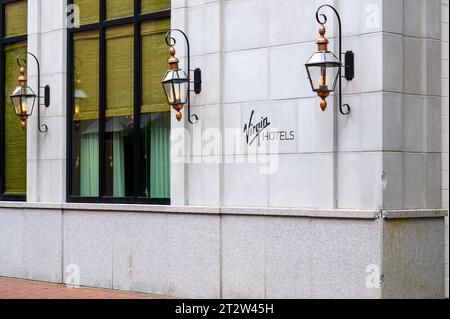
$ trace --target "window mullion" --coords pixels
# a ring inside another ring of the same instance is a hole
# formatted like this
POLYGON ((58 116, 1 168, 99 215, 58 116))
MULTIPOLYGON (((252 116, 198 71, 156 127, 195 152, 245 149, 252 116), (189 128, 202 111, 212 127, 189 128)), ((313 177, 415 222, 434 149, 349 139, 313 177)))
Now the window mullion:
MULTIPOLYGON (((4 117, 5 119, 4 105, 0 105, 1 109, 0 110, 0 194, 4 193, 4 186, 5 160, 5 124, 4 117)), ((0 101, 3 101, 4 94, 5 78, 5 71, 4 65, 5 61, 3 52, 3 41, 5 26, 5 21, 3 11, 4 4, 0 2, 0 101)))
POLYGON ((134 82, 134 160, 133 158, 134 166, 133 178, 134 180, 134 198, 137 198, 139 195, 139 182, 140 180, 139 173, 140 139, 140 113, 142 97, 141 80, 142 76, 141 55, 140 24, 137 18, 139 14, 140 10, 140 0, 134 0, 135 11, 134 12, 134 82))
POLYGON ((107 68, 106 59, 106 30, 104 24, 106 17, 106 0, 100 0, 99 3, 100 7, 99 28, 100 59, 99 60, 100 65, 99 68, 100 72, 99 76, 100 80, 99 89, 99 138, 99 195, 100 199, 105 196, 105 185, 106 153, 105 130, 105 126, 106 118, 105 120, 106 106, 106 66, 107 68))

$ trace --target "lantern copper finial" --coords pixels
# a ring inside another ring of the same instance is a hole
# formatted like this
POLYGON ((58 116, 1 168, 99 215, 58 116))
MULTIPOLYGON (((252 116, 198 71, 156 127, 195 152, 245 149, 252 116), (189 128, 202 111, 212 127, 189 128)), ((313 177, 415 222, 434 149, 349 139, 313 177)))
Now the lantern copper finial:
POLYGON ((179 68, 179 59, 175 56, 176 52, 175 48, 173 46, 169 48, 169 53, 170 57, 168 61, 168 63, 171 69, 174 70, 179 68))
POLYGON ((24 67, 20 67, 19 72, 19 78, 18 76, 19 85, 23 87, 27 86, 27 78, 25 74, 25 69, 24 67))
POLYGON ((320 103, 320 108, 321 106, 322 111, 326 111, 327 107, 327 103, 326 99, 330 94, 330 92, 328 91, 320 91, 322 92, 317 92, 318 96, 322 99, 320 103))
POLYGON ((316 42, 316 43, 318 46, 318 50, 321 51, 328 51, 328 47, 329 41, 325 36, 326 32, 326 29, 324 25, 322 23, 319 29, 319 33, 320 35, 316 42))

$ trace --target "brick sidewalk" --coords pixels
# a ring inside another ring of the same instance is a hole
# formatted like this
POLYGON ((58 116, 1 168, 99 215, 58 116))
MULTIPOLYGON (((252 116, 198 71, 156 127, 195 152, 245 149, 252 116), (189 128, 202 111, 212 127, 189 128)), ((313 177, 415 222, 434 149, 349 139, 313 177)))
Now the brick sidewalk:
POLYGON ((64 285, 39 282, 17 279, 13 279, 0 277, 0 299, 169 299, 170 297, 135 293, 131 293, 120 291, 109 290, 89 288, 68 288, 64 285))

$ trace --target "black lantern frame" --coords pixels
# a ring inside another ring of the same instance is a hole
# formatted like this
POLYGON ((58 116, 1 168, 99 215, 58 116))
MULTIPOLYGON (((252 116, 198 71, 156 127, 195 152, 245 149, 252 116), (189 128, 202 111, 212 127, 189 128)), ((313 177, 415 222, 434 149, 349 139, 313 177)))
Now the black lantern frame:
MULTIPOLYGON (((342 52, 342 27, 341 18, 337 10, 331 5, 326 4, 319 7, 316 12, 316 20, 323 28, 328 21, 327 16, 321 12, 322 9, 327 7, 333 10, 337 18, 338 25, 339 47, 339 55, 338 57, 340 64, 338 68, 338 76, 337 74, 339 89, 338 87, 339 106, 339 110, 342 115, 349 115, 351 112, 351 107, 347 104, 342 104, 342 80, 343 76, 347 81, 352 81, 354 78, 354 52, 350 51, 342 52), (342 77, 342 67, 345 71, 342 77), (345 58, 343 64, 342 60, 343 55, 345 58)), ((312 81, 308 68, 308 64, 306 64, 309 79, 312 81)), ((312 88, 316 93, 321 93, 314 89, 314 87, 311 82, 312 88)), ((334 88, 328 92, 332 92, 336 89, 334 88)), ((311 63, 309 66, 313 66, 311 63)), ((318 64, 319 67, 322 64, 318 64)))
POLYGON ((23 123, 27 121, 28 117, 32 115, 33 109, 37 99, 38 117, 38 128, 39 132, 44 133, 48 131, 47 125, 43 124, 41 125, 40 107, 44 105, 47 109, 50 105, 50 86, 48 85, 41 87, 40 82, 41 77, 40 70, 40 65, 39 61, 36 56, 32 53, 26 51, 19 54, 17 58, 17 63, 20 67, 21 71, 26 68, 27 64, 27 60, 23 56, 29 55, 34 58, 37 66, 37 78, 38 84, 37 97, 35 92, 26 84, 26 77, 19 79, 20 84, 10 96, 13 108, 15 112, 21 119, 23 123), (18 100, 21 106, 24 99, 29 99, 33 99, 33 103, 25 115, 23 112, 17 112, 17 107, 16 103, 18 98, 18 100), (41 89, 45 90, 44 91, 44 96, 41 96, 41 89), (25 92, 30 89, 29 93, 25 92), (40 100, 43 99, 43 102, 40 100))
POLYGON ((189 124, 196 124, 199 119, 196 114, 191 114, 190 106, 191 102, 191 92, 194 92, 196 94, 200 94, 202 90, 202 86, 201 69, 197 68, 191 71, 190 50, 190 43, 186 33, 179 29, 170 29, 166 34, 165 40, 167 45, 173 50, 177 42, 175 38, 172 35, 173 32, 178 32, 182 34, 186 42, 186 47, 187 53, 186 57, 187 61, 187 69, 185 72, 183 69, 179 68, 173 70, 169 70, 166 74, 162 82, 164 92, 167 100, 170 105, 174 106, 175 102, 170 102, 169 94, 172 94, 175 98, 175 85, 186 84, 187 88, 185 105, 187 108, 188 115, 187 117, 189 124), (169 73, 170 72, 174 72, 171 74, 179 76, 180 72, 185 73, 186 77, 172 77, 172 81, 164 81, 169 73), (166 86, 164 85, 171 84, 172 88, 171 87, 172 92, 168 92, 166 86), (192 81, 190 74, 192 71, 194 74, 194 78, 192 81), (193 85, 193 91, 191 88, 191 82, 193 85))

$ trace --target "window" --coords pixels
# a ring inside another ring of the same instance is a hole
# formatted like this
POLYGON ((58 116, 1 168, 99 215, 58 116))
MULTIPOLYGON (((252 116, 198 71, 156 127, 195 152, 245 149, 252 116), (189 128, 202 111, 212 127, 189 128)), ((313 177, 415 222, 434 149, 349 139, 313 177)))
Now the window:
POLYGON ((27 50, 27 0, 16 1, 6 0, 0 0, 0 200, 5 200, 26 201, 26 175, 27 169, 26 146, 26 129, 22 129, 20 122, 13 110, 9 96, 13 90, 18 85, 17 81, 19 68, 16 61, 19 54, 27 50))
POLYGON ((166 103, 160 81, 167 67, 168 53, 164 35, 170 28, 170 0, 73 0, 73 4, 79 5, 81 27, 68 30, 68 190, 68 202, 104 202, 170 204, 170 108, 166 103))

